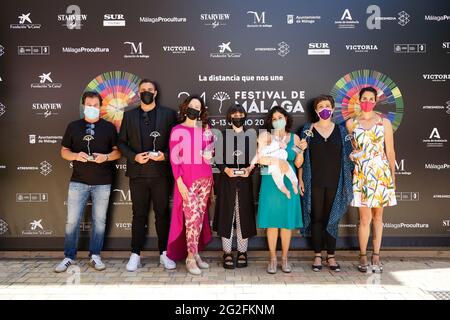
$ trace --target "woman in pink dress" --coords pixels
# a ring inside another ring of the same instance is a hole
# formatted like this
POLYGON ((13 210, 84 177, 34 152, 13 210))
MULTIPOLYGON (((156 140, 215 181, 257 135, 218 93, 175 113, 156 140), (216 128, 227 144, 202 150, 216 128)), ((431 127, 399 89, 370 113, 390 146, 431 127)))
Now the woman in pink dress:
POLYGON ((212 170, 210 162, 213 156, 213 135, 207 124, 207 114, 203 100, 196 96, 191 96, 181 104, 179 112, 179 124, 172 129, 170 140, 170 159, 175 182, 173 200, 173 204, 167 254, 172 260, 180 260, 186 258, 186 267, 189 272, 195 275, 201 274, 201 269, 206 269, 210 266, 200 258, 198 253, 211 239, 211 232, 208 211, 213 182, 212 170))

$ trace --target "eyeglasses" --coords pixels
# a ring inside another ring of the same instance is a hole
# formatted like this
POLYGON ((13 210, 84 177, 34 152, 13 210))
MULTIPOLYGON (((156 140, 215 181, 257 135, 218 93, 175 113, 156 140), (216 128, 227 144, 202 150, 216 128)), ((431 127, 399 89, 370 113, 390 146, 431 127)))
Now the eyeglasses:
POLYGON ((91 123, 87 124, 86 125, 86 134, 91 135, 95 135, 95 130, 94 132, 95 124, 91 123))

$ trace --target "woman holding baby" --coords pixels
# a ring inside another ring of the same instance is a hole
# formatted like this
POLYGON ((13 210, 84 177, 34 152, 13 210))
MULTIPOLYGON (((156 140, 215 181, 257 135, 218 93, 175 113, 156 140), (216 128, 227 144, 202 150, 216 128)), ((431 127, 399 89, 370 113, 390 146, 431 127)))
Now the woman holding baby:
POLYGON ((322 270, 322 250, 326 248, 327 252, 326 260, 329 269, 336 272, 340 271, 340 267, 335 258, 336 240, 338 233, 338 223, 347 210, 348 206, 353 198, 352 181, 353 164, 349 157, 353 149, 345 127, 336 124, 331 120, 335 105, 333 97, 326 95, 321 95, 314 100, 313 107, 313 123, 305 123, 300 137, 307 138, 308 148, 304 154, 304 164, 299 172, 300 190, 302 197, 302 207, 305 235, 311 235, 312 246, 315 253, 312 269, 316 272, 322 270))
POLYGON ((266 132, 261 133, 258 138, 258 148, 255 162, 263 166, 261 170, 261 184, 259 197, 257 223, 258 227, 267 229, 267 236, 270 255, 270 261, 267 268, 268 273, 275 274, 278 268, 276 251, 278 236, 280 232, 282 248, 282 271, 286 273, 292 272, 288 260, 288 253, 293 229, 297 229, 303 227, 300 199, 298 188, 298 181, 295 175, 296 170, 303 164, 303 155, 301 151, 307 148, 306 140, 302 140, 295 134, 290 132, 293 120, 291 115, 281 107, 275 106, 268 113, 266 120, 266 132))

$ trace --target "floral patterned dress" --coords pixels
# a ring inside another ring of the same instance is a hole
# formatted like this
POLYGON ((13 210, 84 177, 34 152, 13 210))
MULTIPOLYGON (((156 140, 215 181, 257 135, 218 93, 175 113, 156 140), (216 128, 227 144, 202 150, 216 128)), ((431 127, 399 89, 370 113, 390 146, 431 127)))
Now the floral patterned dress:
POLYGON ((353 187, 354 197, 351 206, 358 207, 366 207, 375 208, 389 206, 393 206, 397 204, 395 193, 394 184, 386 155, 384 149, 384 127, 381 118, 372 128, 365 130, 356 118, 353 123, 353 135, 359 149, 363 151, 362 156, 355 161, 355 167, 353 175, 353 187))

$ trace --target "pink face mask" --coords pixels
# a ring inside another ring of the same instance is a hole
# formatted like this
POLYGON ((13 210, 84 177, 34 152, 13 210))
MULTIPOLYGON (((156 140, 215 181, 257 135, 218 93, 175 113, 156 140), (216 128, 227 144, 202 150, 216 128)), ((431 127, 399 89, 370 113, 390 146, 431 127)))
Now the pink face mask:
POLYGON ((365 101, 360 103, 361 110, 365 112, 370 112, 374 109, 375 105, 375 102, 369 101, 365 101))

